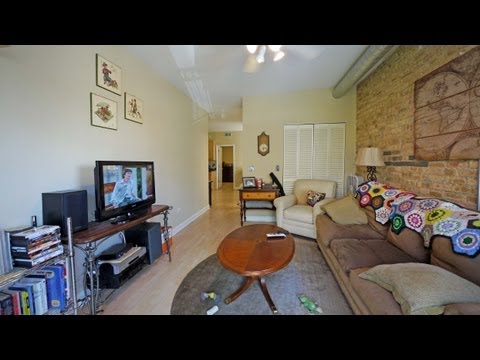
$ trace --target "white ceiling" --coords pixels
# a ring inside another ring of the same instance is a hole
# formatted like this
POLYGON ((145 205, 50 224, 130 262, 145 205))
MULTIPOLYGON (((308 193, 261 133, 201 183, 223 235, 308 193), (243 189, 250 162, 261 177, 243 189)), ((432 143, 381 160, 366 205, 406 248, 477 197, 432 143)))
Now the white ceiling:
POLYGON ((274 62, 268 50, 265 59, 265 63, 258 65, 256 73, 247 73, 243 71, 245 63, 250 56, 244 45, 130 45, 126 47, 164 78, 193 99, 198 104, 209 113, 209 131, 234 131, 243 129, 241 122, 242 116, 241 105, 243 96, 265 95, 334 87, 345 73, 366 48, 368 45, 283 45, 282 50, 287 54, 280 61, 274 62))

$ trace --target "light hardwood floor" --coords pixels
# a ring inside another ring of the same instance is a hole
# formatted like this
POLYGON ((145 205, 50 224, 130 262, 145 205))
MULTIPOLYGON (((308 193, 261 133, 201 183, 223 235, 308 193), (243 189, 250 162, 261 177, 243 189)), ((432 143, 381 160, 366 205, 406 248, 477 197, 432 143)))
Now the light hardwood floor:
POLYGON ((221 189, 212 191, 212 208, 180 232, 173 237, 172 256, 172 262, 168 263, 168 255, 163 255, 151 265, 147 266, 120 288, 116 290, 103 306, 103 314, 170 314, 171 304, 177 289, 183 279, 191 269, 210 255, 215 253, 219 244, 227 234, 240 226, 240 216, 238 202, 238 191, 233 190, 232 183, 225 183, 221 189))

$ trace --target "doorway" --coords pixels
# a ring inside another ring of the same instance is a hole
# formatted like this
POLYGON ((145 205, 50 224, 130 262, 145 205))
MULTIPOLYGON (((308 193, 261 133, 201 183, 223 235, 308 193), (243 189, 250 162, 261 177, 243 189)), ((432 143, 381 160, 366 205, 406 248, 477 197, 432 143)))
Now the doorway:
POLYGON ((235 186, 235 145, 217 145, 216 148, 217 155, 216 158, 216 175, 217 180, 216 189, 220 189, 224 183, 232 183, 233 189, 235 186))

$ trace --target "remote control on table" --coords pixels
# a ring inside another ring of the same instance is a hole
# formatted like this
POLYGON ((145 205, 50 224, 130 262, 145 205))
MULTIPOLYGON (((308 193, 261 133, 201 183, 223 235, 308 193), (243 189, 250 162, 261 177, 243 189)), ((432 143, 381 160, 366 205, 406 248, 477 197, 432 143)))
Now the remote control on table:
POLYGON ((286 234, 281 232, 277 232, 275 233, 267 233, 267 238, 285 238, 286 236, 286 234))

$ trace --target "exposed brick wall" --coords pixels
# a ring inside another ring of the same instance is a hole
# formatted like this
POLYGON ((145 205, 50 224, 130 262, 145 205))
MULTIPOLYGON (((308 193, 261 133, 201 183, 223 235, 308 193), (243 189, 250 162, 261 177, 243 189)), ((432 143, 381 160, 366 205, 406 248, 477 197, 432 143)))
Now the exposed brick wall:
MULTIPOLYGON (((471 209, 477 209, 478 174, 478 160, 454 161, 416 161, 414 157, 414 85, 415 81, 474 47, 475 46, 416 46, 401 46, 372 74, 357 86, 357 148, 371 146, 383 148, 386 166, 377 168, 378 180, 406 190, 412 191, 422 196, 436 197, 452 201, 471 209)), ((357 174, 366 177, 366 167, 357 167, 357 174)))

